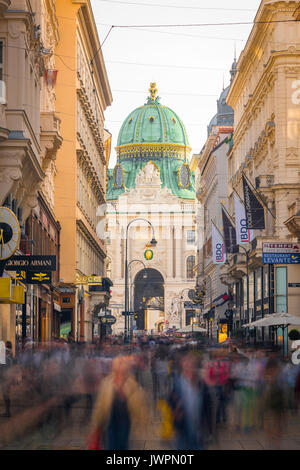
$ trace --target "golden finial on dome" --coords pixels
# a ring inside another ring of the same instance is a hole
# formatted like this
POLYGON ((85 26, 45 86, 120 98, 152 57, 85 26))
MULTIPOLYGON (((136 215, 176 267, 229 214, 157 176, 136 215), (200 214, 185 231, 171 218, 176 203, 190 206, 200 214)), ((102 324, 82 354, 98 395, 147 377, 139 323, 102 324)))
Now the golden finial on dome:
POLYGON ((155 82, 151 82, 150 85, 150 87, 148 91, 150 92, 151 98, 153 100, 154 100, 156 95, 158 91, 156 87, 156 83, 155 82))

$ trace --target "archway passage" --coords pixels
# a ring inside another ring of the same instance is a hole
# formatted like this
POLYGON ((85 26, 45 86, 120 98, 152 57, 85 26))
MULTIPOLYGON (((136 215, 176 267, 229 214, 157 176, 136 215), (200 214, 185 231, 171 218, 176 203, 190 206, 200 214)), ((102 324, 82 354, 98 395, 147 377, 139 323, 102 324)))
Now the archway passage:
POLYGON ((134 307, 136 326, 137 330, 156 329, 151 327, 157 321, 159 316, 161 317, 164 313, 164 279, 160 272, 154 269, 150 268, 141 270, 136 276, 134 282, 134 307))

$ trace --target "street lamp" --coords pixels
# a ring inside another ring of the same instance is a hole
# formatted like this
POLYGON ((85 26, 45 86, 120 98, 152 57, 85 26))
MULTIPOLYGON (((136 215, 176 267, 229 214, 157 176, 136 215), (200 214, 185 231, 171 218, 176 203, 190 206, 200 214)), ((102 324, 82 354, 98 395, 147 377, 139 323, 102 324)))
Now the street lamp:
MULTIPOLYGON (((249 317, 250 319, 249 310, 249 254, 251 251, 252 250, 247 250, 244 246, 240 245, 240 246, 244 251, 246 253, 239 253, 241 254, 245 254, 246 258, 246 273, 247 291, 247 303, 246 308, 247 306, 247 312, 246 323, 249 323, 249 317)), ((247 342, 247 339, 246 340, 247 342)))
POLYGON ((124 338, 124 342, 127 342, 128 336, 128 313, 129 309, 128 300, 128 234, 130 225, 135 222, 139 220, 145 221, 146 222, 151 226, 152 230, 152 239, 150 242, 151 246, 154 247, 156 246, 157 242, 155 239, 153 226, 149 220, 142 218, 137 218, 132 220, 127 224, 126 231, 125 257, 125 309, 124 313, 125 319, 124 338))
MULTIPOLYGON (((147 279, 146 267, 144 262, 140 260, 136 259, 134 259, 130 261, 128 265, 128 270, 129 272, 132 264, 132 263, 137 262, 141 263, 143 266, 145 271, 143 274, 143 279, 147 279)), ((130 308, 131 313, 133 305, 131 292, 132 284, 129 279, 129 290, 130 308)), ((129 331, 130 329, 129 335, 131 339, 132 337, 132 332, 133 322, 132 318, 129 318, 128 322, 129 324, 129 331)))
MULTIPOLYGON (((203 279, 204 279, 208 278, 210 282, 210 313, 212 310, 212 304, 213 306, 212 299, 212 280, 210 276, 211 275, 205 274, 203 272, 203 279)), ((207 329, 207 333, 208 339, 210 334, 211 334, 210 338, 211 337, 212 338, 212 324, 210 329, 210 323, 211 323, 209 318, 208 316, 207 322, 208 326, 207 329)))

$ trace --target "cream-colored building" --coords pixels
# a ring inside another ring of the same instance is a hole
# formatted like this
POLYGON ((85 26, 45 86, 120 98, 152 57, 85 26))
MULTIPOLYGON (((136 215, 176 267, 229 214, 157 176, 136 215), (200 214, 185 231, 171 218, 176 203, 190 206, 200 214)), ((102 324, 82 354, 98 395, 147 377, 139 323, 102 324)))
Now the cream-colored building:
POLYGON ((117 320, 113 328, 114 333, 119 334, 124 333, 124 301, 126 246, 127 242, 129 309, 136 314, 133 323, 135 329, 155 333, 172 328, 182 327, 191 322, 191 310, 185 307, 184 302, 189 300, 187 296, 189 290, 195 287, 194 275, 196 238, 194 174, 189 165, 190 148, 183 123, 173 111, 160 103, 154 82, 150 86, 150 95, 144 105, 131 112, 124 122, 120 130, 116 149, 117 155, 117 163, 114 169, 108 171, 107 209, 108 255, 110 276, 114 283, 109 308, 117 320), (154 236, 157 242, 152 259, 147 259, 146 246, 154 236))
MULTIPOLYGON (((300 282, 300 265, 262 265, 262 242, 298 242, 300 237, 299 214, 300 188, 299 178, 300 170, 300 33, 299 25, 300 13, 299 1, 264 1, 260 4, 251 33, 237 63, 237 72, 228 93, 227 102, 234 110, 234 143, 228 154, 228 192, 230 213, 234 216, 233 195, 234 190, 242 197, 242 172, 246 175, 261 196, 269 211, 265 210, 266 230, 256 230, 253 242, 247 246, 249 253, 249 311, 247 316, 246 291, 246 266, 244 253, 229 256, 230 266, 223 269, 234 278, 233 284, 235 291, 235 324, 237 328, 249 318, 258 318, 267 313, 287 311, 291 314, 299 315, 300 297, 300 288, 294 285, 300 282)), ((262 331, 258 328, 257 339, 262 338, 262 331)), ((279 338, 283 334, 279 330, 279 338)))
MULTIPOLYGON (((229 89, 229 85, 221 94, 217 102, 217 113, 212 119, 208 127, 208 138, 198 157, 198 169, 196 183, 196 195, 198 202, 197 227, 198 237, 197 264, 197 290, 203 291, 203 307, 201 320, 208 330, 209 337, 218 339, 218 326, 221 319, 225 319, 224 312, 228 307, 228 303, 223 303, 219 297, 227 293, 227 286, 222 283, 220 277, 220 266, 212 263, 212 244, 211 221, 221 230, 222 226, 221 203, 227 208, 227 192, 228 188, 227 167, 227 154, 233 128, 233 109, 226 104, 226 99, 229 89)), ((231 73, 233 78, 236 64, 234 62, 231 73)))

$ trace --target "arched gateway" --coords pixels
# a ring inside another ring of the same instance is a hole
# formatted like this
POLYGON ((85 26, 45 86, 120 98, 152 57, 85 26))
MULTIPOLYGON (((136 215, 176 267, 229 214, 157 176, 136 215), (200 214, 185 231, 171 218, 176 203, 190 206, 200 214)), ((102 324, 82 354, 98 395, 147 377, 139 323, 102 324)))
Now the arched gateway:
POLYGON ((134 282, 134 310, 136 314, 136 326, 138 330, 144 330, 156 332, 161 331, 162 327, 162 323, 164 323, 164 279, 160 272, 155 269, 150 268, 141 270, 136 276, 134 282))

